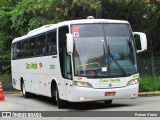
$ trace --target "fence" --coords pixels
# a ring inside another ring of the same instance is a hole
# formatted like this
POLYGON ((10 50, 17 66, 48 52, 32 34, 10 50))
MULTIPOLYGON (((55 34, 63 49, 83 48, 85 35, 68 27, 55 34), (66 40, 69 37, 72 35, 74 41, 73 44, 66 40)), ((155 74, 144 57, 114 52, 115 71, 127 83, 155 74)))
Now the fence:
POLYGON ((151 57, 149 58, 140 58, 137 60, 138 64, 138 69, 140 74, 143 75, 149 75, 155 77, 156 76, 160 76, 160 58, 156 58, 152 59, 151 57))

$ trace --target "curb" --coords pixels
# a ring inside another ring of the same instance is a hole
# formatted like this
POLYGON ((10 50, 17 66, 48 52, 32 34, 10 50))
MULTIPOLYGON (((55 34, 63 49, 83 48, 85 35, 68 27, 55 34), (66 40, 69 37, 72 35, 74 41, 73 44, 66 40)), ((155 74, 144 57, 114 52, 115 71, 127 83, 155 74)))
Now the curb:
POLYGON ((4 91, 4 94, 21 94, 21 91, 4 91))
POLYGON ((160 96, 160 91, 156 91, 152 92, 141 92, 137 95, 140 97, 147 97, 156 96, 160 96))

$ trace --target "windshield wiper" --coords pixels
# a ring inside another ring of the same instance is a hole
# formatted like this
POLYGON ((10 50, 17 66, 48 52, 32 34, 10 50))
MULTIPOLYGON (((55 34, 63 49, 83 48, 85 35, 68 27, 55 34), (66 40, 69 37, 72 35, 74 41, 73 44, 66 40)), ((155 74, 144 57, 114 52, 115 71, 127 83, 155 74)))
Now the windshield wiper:
MULTIPOLYGON (((110 59, 109 57, 111 57, 112 60, 113 58, 113 60, 116 64, 123 74, 123 76, 127 76, 126 72, 125 71, 122 67, 114 57, 110 51, 109 44, 108 45, 108 57, 109 59, 107 61, 110 59)), ((109 65, 109 72, 110 70, 110 63, 109 65)))

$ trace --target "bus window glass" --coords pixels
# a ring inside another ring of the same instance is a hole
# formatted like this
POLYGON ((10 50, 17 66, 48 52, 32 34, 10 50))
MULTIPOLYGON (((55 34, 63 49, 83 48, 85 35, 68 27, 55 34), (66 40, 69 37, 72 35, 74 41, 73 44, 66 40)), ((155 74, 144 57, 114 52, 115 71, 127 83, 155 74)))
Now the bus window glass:
POLYGON ((16 59, 16 44, 15 42, 12 46, 12 60, 16 59))
POLYGON ((37 50, 37 55, 42 55, 46 53, 46 47, 45 42, 46 38, 46 34, 44 34, 39 36, 38 35, 37 44, 37 48, 36 52, 37 50))
POLYGON ((30 46, 29 56, 35 56, 36 54, 36 37, 29 39, 29 48, 30 46))
POLYGON ((28 40, 24 40, 23 42, 22 40, 22 57, 27 57, 28 55, 28 46, 29 48, 28 44, 28 40))
POLYGON ((56 54, 57 54, 57 50, 56 37, 56 31, 51 32, 47 33, 47 53, 48 53, 51 54, 49 53, 56 54))
POLYGON ((73 25, 72 28, 72 32, 74 39, 74 48, 73 57, 75 69, 75 75, 79 76, 96 77, 111 77, 116 76, 129 75, 137 73, 136 58, 136 54, 131 29, 129 24, 81 24, 79 25, 73 25), (112 61, 110 57, 116 58, 112 61))
POLYGON ((17 42, 16 55, 16 57, 17 59, 21 58, 21 42, 17 42))
POLYGON ((61 73, 63 78, 72 79, 71 76, 72 78, 71 73, 72 73, 71 70, 71 61, 70 57, 67 53, 66 42, 66 34, 69 33, 69 29, 68 26, 63 26, 65 27, 60 27, 59 30, 59 55, 60 61, 61 73))

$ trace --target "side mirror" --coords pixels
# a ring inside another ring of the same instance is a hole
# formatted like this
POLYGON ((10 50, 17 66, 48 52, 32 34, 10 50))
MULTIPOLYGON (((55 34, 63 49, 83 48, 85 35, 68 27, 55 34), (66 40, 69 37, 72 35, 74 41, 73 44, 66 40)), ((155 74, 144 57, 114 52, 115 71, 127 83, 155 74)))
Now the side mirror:
POLYGON ((70 56, 73 52, 73 35, 68 33, 66 34, 67 38, 67 52, 70 56))
POLYGON ((133 32, 133 34, 135 39, 137 51, 137 53, 139 53, 147 50, 147 39, 145 33, 137 32, 133 32))

